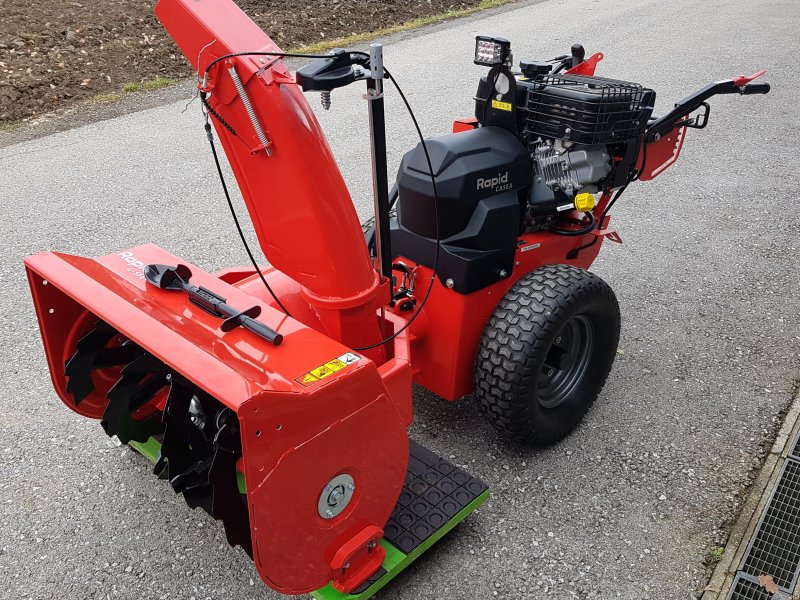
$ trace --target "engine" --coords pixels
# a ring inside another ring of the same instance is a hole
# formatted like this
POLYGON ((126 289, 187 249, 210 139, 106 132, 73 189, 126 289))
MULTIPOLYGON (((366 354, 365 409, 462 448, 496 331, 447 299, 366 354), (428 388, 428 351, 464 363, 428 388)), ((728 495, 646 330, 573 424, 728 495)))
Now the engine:
MULTIPOLYGON (((430 267, 434 262, 438 238, 440 242, 438 271, 441 282, 461 293, 470 293, 503 278, 511 269, 519 233, 544 230, 564 233, 559 224, 567 217, 575 219, 576 211, 594 208, 595 195, 622 187, 633 178, 646 127, 653 108, 656 93, 638 84, 591 76, 550 72, 552 67, 546 63, 521 63, 522 73, 514 73, 509 69, 510 54, 481 78, 475 98, 475 128, 426 141, 437 185, 435 195, 424 150, 420 144, 403 158, 397 180, 399 195, 397 216, 392 225, 392 246, 395 253, 430 267)), ((586 217, 592 227, 595 219, 589 212, 586 217)))
POLYGON ((532 153, 534 170, 529 203, 533 218, 573 208, 574 198, 578 193, 596 193, 622 186, 631 175, 642 142, 641 138, 653 107, 655 93, 637 84, 591 76, 547 74, 520 85, 524 99, 523 120, 519 129, 532 153))

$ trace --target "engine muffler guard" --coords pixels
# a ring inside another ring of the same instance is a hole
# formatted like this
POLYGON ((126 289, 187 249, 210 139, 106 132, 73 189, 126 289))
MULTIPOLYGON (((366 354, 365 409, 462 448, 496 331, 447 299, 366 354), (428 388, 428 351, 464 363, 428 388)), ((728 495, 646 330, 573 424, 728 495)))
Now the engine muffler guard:
POLYGON ((301 594, 333 584, 339 593, 350 593, 387 559, 382 537, 403 488, 409 464, 407 428, 411 419, 408 337, 396 337, 393 358, 381 366, 192 265, 192 283, 224 296, 233 307, 261 306, 260 321, 284 336, 280 348, 240 327, 223 333, 219 319, 189 302, 186 295, 156 288, 145 281, 143 270, 147 264, 187 264, 159 247, 147 245, 93 259, 57 253, 37 254, 25 262, 54 387, 66 405, 84 416, 101 419, 106 430, 157 461, 156 468, 193 507, 201 506, 224 523, 228 540, 250 552, 261 578, 274 589, 287 594, 301 594), (345 506, 337 505, 342 491, 349 496, 345 506), (340 481, 352 484, 340 490, 331 483, 340 481))

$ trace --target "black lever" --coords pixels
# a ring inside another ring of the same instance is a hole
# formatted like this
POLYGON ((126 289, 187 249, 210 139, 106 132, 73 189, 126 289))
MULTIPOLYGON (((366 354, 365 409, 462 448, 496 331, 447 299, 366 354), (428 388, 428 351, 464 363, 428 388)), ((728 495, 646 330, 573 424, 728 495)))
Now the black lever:
POLYGON ((585 58, 585 51, 584 47, 580 44, 575 44, 571 46, 571 67, 575 67, 583 62, 585 58))
POLYGON ((296 81, 303 91, 330 91, 336 88, 345 86, 355 81, 356 77, 353 64, 364 62, 356 60, 348 51, 341 49, 334 49, 330 57, 318 59, 301 67, 296 73, 296 81))
POLYGON ((261 314, 261 307, 257 305, 242 311, 233 308, 226 303, 226 299, 205 288, 192 285, 190 281, 192 274, 190 269, 186 265, 180 264, 173 266, 156 264, 146 266, 145 275, 147 282, 161 289, 173 291, 185 291, 188 295, 190 302, 212 315, 224 319, 220 328, 224 333, 241 326, 276 346, 280 345, 283 340, 283 336, 263 323, 255 319, 261 314))

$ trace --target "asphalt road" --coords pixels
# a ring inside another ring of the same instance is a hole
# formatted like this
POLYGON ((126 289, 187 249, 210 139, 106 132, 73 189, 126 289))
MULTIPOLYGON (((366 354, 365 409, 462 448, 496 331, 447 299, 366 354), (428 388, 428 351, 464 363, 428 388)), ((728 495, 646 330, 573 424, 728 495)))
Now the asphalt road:
MULTIPOLYGON (((469 115, 480 69, 470 62, 475 33, 509 37, 517 59, 547 58, 566 51, 574 41, 607 54, 598 74, 640 82, 659 92, 659 112, 705 82, 766 68, 773 91, 768 96, 715 98, 709 128, 691 132, 680 162, 656 181, 632 186, 614 213, 614 223, 626 243, 605 247, 594 269, 616 289, 624 318, 620 351, 608 384, 586 422, 567 440, 545 451, 509 446, 482 421, 471 398, 450 405, 418 389, 413 437, 489 482, 492 500, 379 595, 381 599, 487 598, 686 599, 706 584, 705 554, 720 543, 797 382, 800 344, 797 183, 800 161, 797 109, 800 6, 795 0, 736 1, 732 0, 552 0, 527 3, 386 40, 385 62, 402 83, 427 135, 446 133, 453 118, 469 115)), ((220 527, 200 511, 193 512, 130 451, 111 447, 98 424, 81 419, 63 406, 51 388, 22 268, 22 257, 47 248, 93 256, 151 240, 209 270, 246 262, 216 181, 196 104, 183 113, 184 102, 176 102, 0 149, 1 235, 0 466, 0 598, 273 598, 242 551, 228 549, 220 527)), ((369 155, 361 88, 335 91, 332 112, 320 115, 362 216, 370 209, 369 155)), ((395 94, 388 92, 391 165, 416 141, 395 94)))

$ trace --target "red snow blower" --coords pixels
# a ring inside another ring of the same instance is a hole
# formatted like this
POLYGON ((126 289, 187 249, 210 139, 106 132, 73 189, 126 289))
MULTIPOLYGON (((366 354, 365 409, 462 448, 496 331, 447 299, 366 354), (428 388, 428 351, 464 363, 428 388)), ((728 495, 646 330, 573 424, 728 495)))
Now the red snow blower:
POLYGON ((576 426, 598 395, 611 368, 619 338, 620 318, 617 300, 608 285, 588 270, 605 240, 621 242, 609 225, 611 208, 633 181, 654 179, 677 160, 688 129, 704 129, 710 116, 709 98, 717 94, 765 94, 770 86, 751 82, 762 73, 712 83, 677 103, 666 116, 652 117, 655 92, 640 85, 593 75, 602 53, 586 58, 582 46, 547 62, 520 62, 520 72, 513 70, 509 41, 479 35, 473 60, 489 69, 478 85, 474 117, 455 121, 451 135, 424 139, 403 158, 393 187, 387 177, 384 86, 388 81, 414 117, 400 86, 383 63, 382 46, 373 43, 369 52, 337 50, 321 55, 283 53, 231 0, 160 0, 155 13, 197 71, 206 132, 230 208, 236 219, 216 151, 214 129, 233 170, 269 267, 249 266, 211 274, 158 247, 146 244, 93 259, 49 252, 27 258, 26 266, 53 384, 63 402, 79 414, 100 420, 105 431, 155 461, 154 471, 188 501, 222 521, 228 541, 249 553, 264 583, 284 594, 312 593, 319 598, 368 598, 489 497, 486 484, 409 439, 412 380, 450 401, 473 393, 487 419, 510 438, 542 446, 560 440, 576 426), (317 92, 328 109, 333 89, 359 82, 366 85, 376 218, 360 227, 351 198, 304 92, 317 92), (312 59, 293 75, 282 60, 286 55, 312 59))

